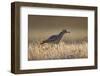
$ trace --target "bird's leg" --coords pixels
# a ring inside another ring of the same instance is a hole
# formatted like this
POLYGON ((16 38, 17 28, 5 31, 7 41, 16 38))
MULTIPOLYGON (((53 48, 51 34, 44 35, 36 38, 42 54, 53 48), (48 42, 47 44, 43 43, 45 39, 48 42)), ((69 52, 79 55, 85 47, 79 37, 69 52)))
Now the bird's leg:
POLYGON ((53 47, 53 44, 51 42, 51 47, 53 47))

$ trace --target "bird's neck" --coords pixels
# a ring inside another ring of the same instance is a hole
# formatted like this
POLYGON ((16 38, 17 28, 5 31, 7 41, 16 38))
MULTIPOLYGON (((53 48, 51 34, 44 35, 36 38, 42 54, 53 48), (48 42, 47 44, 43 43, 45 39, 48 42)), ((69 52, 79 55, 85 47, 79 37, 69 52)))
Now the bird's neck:
POLYGON ((60 32, 58 36, 61 38, 62 38, 65 33, 64 32, 60 32))

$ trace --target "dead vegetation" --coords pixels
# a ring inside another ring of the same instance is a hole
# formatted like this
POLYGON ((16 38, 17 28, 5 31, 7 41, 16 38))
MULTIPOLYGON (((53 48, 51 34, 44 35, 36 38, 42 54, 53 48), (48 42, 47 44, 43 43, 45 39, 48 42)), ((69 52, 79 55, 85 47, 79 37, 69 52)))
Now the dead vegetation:
POLYGON ((62 41, 58 44, 50 44, 46 43, 42 45, 41 46, 40 41, 36 41, 34 44, 34 42, 30 42, 28 48, 28 60, 43 60, 58 59, 70 59, 83 58, 87 58, 88 56, 87 45, 87 41, 73 42, 75 41, 68 42, 62 41))

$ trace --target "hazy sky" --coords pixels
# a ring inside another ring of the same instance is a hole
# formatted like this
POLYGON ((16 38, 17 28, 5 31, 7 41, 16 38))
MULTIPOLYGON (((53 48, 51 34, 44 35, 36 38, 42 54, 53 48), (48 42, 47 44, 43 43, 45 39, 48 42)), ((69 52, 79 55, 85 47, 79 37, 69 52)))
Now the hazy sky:
POLYGON ((36 37, 36 38, 40 36, 40 35, 43 36, 47 34, 49 37, 49 34, 58 33, 64 29, 67 29, 71 31, 72 33, 72 35, 77 34, 79 34, 79 36, 82 36, 82 34, 85 35, 87 35, 87 31, 88 27, 87 26, 88 22, 87 24, 88 20, 87 22, 88 18, 86 17, 75 17, 61 16, 50 16, 36 15, 29 15, 28 18, 28 31, 29 39, 32 39, 36 37))

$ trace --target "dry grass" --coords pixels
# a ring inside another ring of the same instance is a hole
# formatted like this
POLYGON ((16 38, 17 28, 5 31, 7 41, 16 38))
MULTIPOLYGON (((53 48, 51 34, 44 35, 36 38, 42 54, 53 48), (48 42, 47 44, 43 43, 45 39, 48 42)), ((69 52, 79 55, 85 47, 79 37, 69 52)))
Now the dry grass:
POLYGON ((83 58, 87 58, 88 56, 87 46, 87 42, 85 41, 83 41, 79 43, 74 42, 68 43, 64 43, 66 42, 62 41, 58 44, 50 44, 46 43, 42 45, 41 46, 40 41, 37 41, 35 44, 31 42, 30 44, 29 42, 28 55, 28 60, 46 60, 50 59, 48 60, 53 59, 68 59, 83 58))

